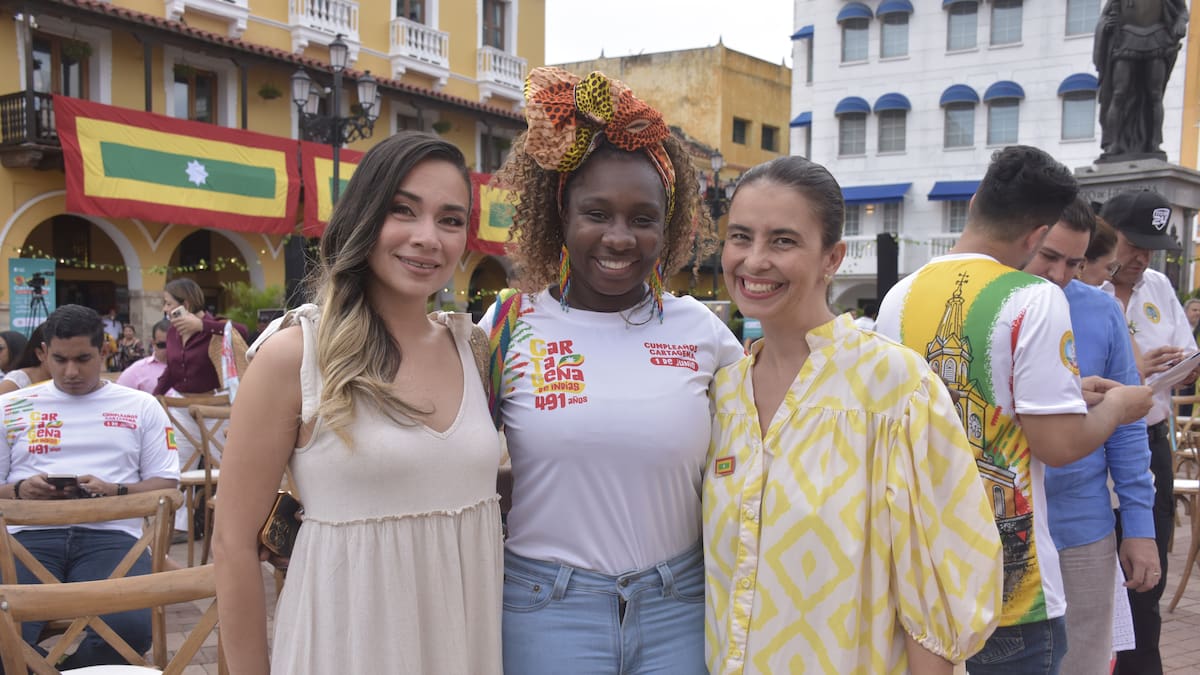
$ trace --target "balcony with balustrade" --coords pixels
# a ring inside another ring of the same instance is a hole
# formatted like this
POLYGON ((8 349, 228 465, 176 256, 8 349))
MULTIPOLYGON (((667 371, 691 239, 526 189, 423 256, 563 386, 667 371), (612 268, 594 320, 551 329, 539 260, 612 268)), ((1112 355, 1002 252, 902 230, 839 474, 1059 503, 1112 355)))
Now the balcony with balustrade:
POLYGON ((437 88, 443 87, 446 83, 450 72, 449 55, 449 33, 437 30, 418 22, 400 17, 391 20, 389 55, 393 76, 399 78, 410 70, 433 78, 437 88))
POLYGON ((300 53, 311 44, 328 45, 337 35, 341 35, 349 48, 348 57, 348 64, 355 64, 361 45, 359 26, 359 3, 355 0, 289 0, 289 23, 291 28, 292 48, 293 53, 300 53))
POLYGON ((166 17, 171 20, 184 20, 189 13, 197 13, 216 18, 227 23, 228 27, 228 36, 232 38, 240 38, 246 29, 249 13, 248 0, 164 0, 166 17))
POLYGON ((875 235, 843 236, 847 249, 841 266, 838 271, 839 275, 855 276, 860 275, 875 275, 877 270, 877 260, 876 239, 875 235))
POLYGON ((0 165, 8 168, 63 169, 62 151, 56 127, 53 100, 50 94, 26 90, 0 96, 0 165))
POLYGON ((477 79, 480 92, 481 101, 485 102, 494 97, 506 99, 518 105, 523 105, 523 87, 528 67, 526 59, 490 46, 483 46, 478 50, 477 79))

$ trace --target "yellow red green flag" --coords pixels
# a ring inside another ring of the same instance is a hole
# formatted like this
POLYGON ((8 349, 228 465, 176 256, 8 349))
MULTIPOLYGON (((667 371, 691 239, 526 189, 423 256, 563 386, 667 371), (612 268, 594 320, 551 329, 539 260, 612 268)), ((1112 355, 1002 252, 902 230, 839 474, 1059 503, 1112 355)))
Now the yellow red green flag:
POLYGON ((300 186, 297 168, 297 146, 294 140, 95 103, 56 95, 53 102, 58 133, 63 148, 69 210, 112 217, 129 217, 212 228, 273 233, 292 232, 296 219, 300 186))

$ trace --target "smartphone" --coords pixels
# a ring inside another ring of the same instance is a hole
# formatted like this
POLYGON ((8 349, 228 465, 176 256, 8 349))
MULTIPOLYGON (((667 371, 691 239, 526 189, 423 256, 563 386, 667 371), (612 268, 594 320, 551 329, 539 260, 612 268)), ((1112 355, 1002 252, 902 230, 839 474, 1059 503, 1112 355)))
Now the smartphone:
POLYGON ((302 508, 301 504, 288 492, 280 490, 277 494, 275 502, 260 532, 260 543, 277 557, 284 558, 290 558, 301 522, 295 517, 302 508))
POLYGON ((183 314, 185 310, 183 306, 178 306, 169 312, 169 317, 173 319, 178 318, 183 314))
POLYGON ((72 487, 78 490, 80 488, 77 475, 63 474, 49 474, 46 478, 47 482, 54 486, 57 490, 61 491, 66 489, 72 487))

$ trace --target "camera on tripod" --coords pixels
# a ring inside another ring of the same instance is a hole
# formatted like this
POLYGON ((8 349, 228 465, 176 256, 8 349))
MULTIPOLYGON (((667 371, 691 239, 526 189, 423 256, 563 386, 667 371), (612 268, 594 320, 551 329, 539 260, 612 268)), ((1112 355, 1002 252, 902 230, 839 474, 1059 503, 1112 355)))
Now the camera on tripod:
POLYGON ((47 282, 46 278, 39 272, 34 272, 26 284, 34 295, 42 295, 47 282))

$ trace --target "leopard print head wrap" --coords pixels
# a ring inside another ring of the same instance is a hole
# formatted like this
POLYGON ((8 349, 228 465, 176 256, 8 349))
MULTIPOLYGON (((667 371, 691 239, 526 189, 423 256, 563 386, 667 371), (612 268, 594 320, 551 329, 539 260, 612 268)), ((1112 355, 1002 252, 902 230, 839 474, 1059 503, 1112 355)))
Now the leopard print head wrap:
POLYGON ((525 85, 526 108, 525 113, 529 129, 525 145, 526 151, 541 168, 559 172, 558 200, 561 206, 563 189, 571 174, 579 168, 594 149, 601 134, 612 145, 627 152, 644 151, 663 182, 667 199, 666 219, 670 219, 674 205, 675 170, 662 142, 670 133, 660 113, 635 96, 626 84, 595 71, 583 79, 560 68, 540 67, 531 71, 525 85))

